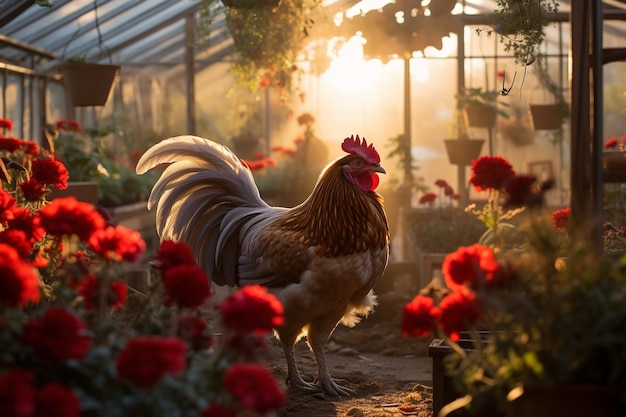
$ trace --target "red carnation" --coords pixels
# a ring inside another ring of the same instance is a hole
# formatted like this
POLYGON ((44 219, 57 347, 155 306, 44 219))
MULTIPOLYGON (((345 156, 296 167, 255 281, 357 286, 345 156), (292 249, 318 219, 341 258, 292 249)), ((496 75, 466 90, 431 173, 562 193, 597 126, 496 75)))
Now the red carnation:
POLYGON ((444 195, 450 197, 454 197, 454 190, 450 185, 446 185, 444 188, 444 195))
POLYGON ((251 285, 244 287, 220 304, 219 309, 223 317, 224 324, 229 328, 246 332, 265 333, 283 324, 283 307, 279 300, 273 295, 267 292, 267 289, 259 285, 251 285))
POLYGON ((570 213, 570 208, 565 208, 553 211, 552 216, 552 222, 554 226, 557 230, 566 230, 568 224, 570 213))
POLYGON ((497 279, 500 272, 500 266, 496 259, 493 251, 490 247, 479 244, 475 244, 467 247, 460 247, 454 252, 447 255, 444 260, 442 267, 442 271, 446 285, 453 290, 467 286, 471 288, 476 288, 480 280, 484 280, 487 284, 497 279))
POLYGON ((29 242, 33 242, 41 240, 45 236, 45 231, 40 224, 40 218, 32 215, 31 210, 22 206, 18 206, 13 211, 13 219, 8 221, 8 225, 9 229, 12 229, 24 231, 29 242))
POLYGON ((59 362, 72 359, 80 360, 84 358, 90 349, 90 338, 87 334, 87 326, 82 320, 64 309, 56 307, 47 309, 42 317, 32 319, 23 327, 22 342, 34 349, 35 353, 42 358, 51 362, 59 362))
POLYGON ((4 223, 6 221, 14 218, 14 210, 17 206, 16 202, 12 195, 0 187, 0 222, 4 223))
POLYGON ((472 175, 469 182, 474 186, 477 191, 482 191, 488 189, 494 189, 498 190, 505 186, 508 181, 515 173, 508 161, 501 157, 483 156, 473 161, 471 169, 472 169, 472 175))
POLYGON ((4 417, 31 417, 35 410, 35 391, 32 384, 34 379, 32 372, 24 369, 14 368, 5 373, 0 376, 0 415, 4 417))
POLYGON ((104 229, 95 231, 90 237, 88 242, 95 252, 106 259, 117 261, 135 262, 139 259, 145 250, 146 246, 139 232, 122 226, 110 226, 104 229))
POLYGON ((38 154, 39 152, 39 146, 36 142, 32 141, 21 141, 21 147, 24 151, 27 154, 33 156, 38 154))
POLYGON ((21 140, 17 138, 9 137, 0 137, 0 150, 4 150, 9 152, 10 153, 17 151, 20 147, 21 143, 21 140))
POLYGON ((51 203, 45 206, 37 212, 41 220, 41 224, 49 234, 60 237, 64 235, 77 235, 83 241, 87 241, 96 230, 100 230, 104 228, 104 221, 102 217, 92 205, 88 203, 78 201, 75 197, 55 198, 51 203))
POLYGON ((440 309, 436 307, 432 298, 419 293, 412 301, 404 306, 402 316, 401 328, 405 337, 409 337, 414 336, 421 337, 428 336, 435 327, 441 315, 440 309))
POLYGON ((164 271, 174 266, 185 265, 196 265, 192 252, 187 244, 180 242, 175 242, 171 240, 162 241, 156 254, 156 258, 159 262, 161 271, 164 271))
POLYGON ((64 130, 74 132, 79 132, 81 131, 81 127, 79 123, 75 120, 71 119, 60 119, 55 123, 55 128, 58 130, 64 130))
POLYGON ((170 268, 162 273, 162 279, 165 291, 164 306, 170 306, 174 303, 180 307, 196 308, 203 304, 211 295, 211 291, 208 278, 205 272, 195 265, 180 265, 170 268))
POLYGON ((446 180, 442 179, 437 179, 434 184, 439 187, 442 188, 444 188, 448 186, 448 184, 446 180))
POLYGON ((28 241, 26 233, 24 231, 15 229, 8 229, 0 232, 0 243, 5 244, 15 249, 20 257, 25 261, 29 260, 31 253, 33 249, 32 245, 28 241))
POLYGON ((20 188, 25 199, 29 202, 35 202, 40 200, 46 191, 43 185, 35 178, 31 177, 28 181, 23 182, 19 184, 19 188, 20 188))
POLYGON ((228 391, 239 403, 244 410, 251 410, 261 414, 264 414, 270 411, 282 408, 286 402, 286 396, 279 388, 276 382, 269 371, 264 366, 254 363, 237 363, 228 368, 223 377, 223 382, 225 387, 228 391))
POLYGON ((80 403, 77 394, 73 391, 55 382, 50 382, 42 388, 36 393, 36 411, 33 417, 81 417, 80 403))
POLYGON ((147 387, 156 383, 167 374, 177 374, 186 368, 185 357, 187 348, 184 342, 176 337, 152 336, 139 336, 129 341, 118 357, 116 363, 117 372, 121 377, 130 381, 138 386, 147 387))
POLYGON ((506 207, 517 207, 527 205, 534 205, 541 202, 542 196, 538 189, 532 187, 538 179, 532 175, 514 175, 506 185, 507 198, 503 206, 506 207))
POLYGON ((433 202, 437 197, 437 195, 436 194, 432 192, 427 192, 429 193, 425 193, 419 200, 419 204, 425 204, 433 202))
POLYGON ((49 184, 60 190, 66 189, 69 178, 69 174, 64 164, 60 160, 52 159, 37 158, 32 160, 31 168, 33 177, 43 184, 49 184))
POLYGON ((604 142, 603 146, 606 150, 607 149, 613 148, 617 146, 618 142, 616 138, 611 138, 604 142))
MULTIPOLYGON (((97 276, 93 275, 87 275, 81 279, 78 289, 78 295, 84 299, 85 307, 89 310, 93 310, 98 306, 100 297, 100 282, 97 276)), ((126 283, 119 281, 110 282, 107 294, 107 306, 112 307, 123 307, 126 300, 128 289, 126 283)))
POLYGON ((0 118, 0 128, 2 128, 10 131, 11 130, 13 129, 13 122, 9 119, 4 118, 0 118))
POLYGON ((29 302, 37 303, 41 297, 39 280, 32 266, 20 257, 19 253, 15 249, 4 243, 0 243, 0 278, 0 304, 10 307, 22 306, 29 302))
POLYGON ((460 339, 460 331, 466 330, 466 325, 476 323, 481 315, 481 311, 480 306, 475 295, 467 289, 462 287, 457 290, 445 296, 440 302, 441 316, 440 325, 445 334, 449 336, 452 340, 456 341, 460 339))

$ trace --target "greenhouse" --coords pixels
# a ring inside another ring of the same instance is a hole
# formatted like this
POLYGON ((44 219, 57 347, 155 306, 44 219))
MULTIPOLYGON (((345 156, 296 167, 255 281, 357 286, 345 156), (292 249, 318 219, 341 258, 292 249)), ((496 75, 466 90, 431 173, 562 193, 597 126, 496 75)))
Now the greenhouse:
MULTIPOLYGON (((0 330, 0 339, 8 347, 0 355, 0 386, 29 385, 28 412, 7 411, 8 416, 39 416, 51 382, 74 389, 71 394, 56 387, 81 416, 435 415, 442 409, 514 404, 520 388, 582 382, 610 388, 590 415, 553 412, 545 416, 618 416, 626 404, 626 339, 612 337, 626 322, 626 0, 0 0, 0 276, 14 274, 10 260, 20 259, 19 284, 0 282, 0 308, 20 332, 0 330), (28 326, 60 305, 83 321, 74 336, 76 352, 56 346, 28 326), (333 300, 347 303, 312 318, 303 318, 292 335, 289 319, 333 300), (236 366, 268 361, 251 355, 268 343, 271 374, 236 366), (186 354, 168 363, 165 353, 142 369, 143 349, 186 354), (337 296, 308 298, 300 304, 287 296, 305 288, 337 296), (444 375, 441 358, 456 351, 457 369, 444 375), (367 361, 350 373, 350 362, 371 360, 387 377, 368 373, 367 361), (581 338, 574 351, 562 358, 555 350, 581 338), (457 302, 458 321, 446 319, 446 304, 457 302), (353 330, 336 324, 356 324, 378 304, 375 314, 353 330), (367 403, 336 401, 333 397, 369 397, 367 403), (591 342, 573 318, 597 333, 591 342), (30 377, 14 376, 14 366, 32 370, 30 377), (304 333, 309 347, 299 351, 296 343, 304 333), (451 390, 451 377, 470 386, 451 390), (507 292, 491 294, 494 285, 509 285, 507 292), (253 325, 242 317, 245 311, 260 321, 253 325), (342 194, 329 183, 352 187, 342 194), (138 340, 159 335, 169 340, 138 340)), ((500 409, 493 416, 524 417, 523 406, 500 409)), ((10 398, 0 394, 0 410, 18 410, 10 398)))

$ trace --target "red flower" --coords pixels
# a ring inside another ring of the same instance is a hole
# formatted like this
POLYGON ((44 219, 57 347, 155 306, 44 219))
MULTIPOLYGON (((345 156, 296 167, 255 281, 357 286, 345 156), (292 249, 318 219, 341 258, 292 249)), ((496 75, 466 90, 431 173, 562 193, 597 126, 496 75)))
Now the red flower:
POLYGON ((24 152, 32 156, 37 155, 39 152, 39 146, 36 142, 32 141, 22 141, 21 144, 21 148, 23 148, 24 152))
POLYGON ((224 324, 229 328, 246 332, 265 333, 283 324, 283 307, 279 300, 273 295, 267 292, 267 289, 259 285, 251 285, 244 287, 220 304, 219 309, 223 317, 224 324))
POLYGON ((79 132, 81 131, 81 127, 79 123, 75 120, 71 119, 61 119, 56 122, 55 127, 58 130, 63 130, 75 132, 79 132))
POLYGON ((297 117, 297 121, 299 125, 310 124, 314 122, 316 120, 315 119, 310 113, 306 113, 306 112, 297 117))
POLYGON ((34 377, 31 371, 23 369, 14 368, 0 376, 0 415, 4 417, 31 417, 35 411, 35 391, 32 385, 34 377))
POLYGON ((63 163, 55 159, 50 159, 38 158, 32 160, 31 171, 32 169, 32 176, 38 181, 43 184, 49 184, 61 190, 66 189, 69 176, 67 169, 63 163))
POLYGON ((6 221, 14 218, 14 211, 17 206, 16 202, 13 196, 0 187, 0 222, 4 223, 6 221))
POLYGON ((238 363, 231 366, 225 373, 223 377, 223 382, 225 387, 228 391, 239 403, 244 410, 252 410, 262 414, 281 408, 286 404, 286 396, 279 388, 276 382, 269 371, 262 365, 254 363, 238 363))
MULTIPOLYGON (((98 306, 100 294, 100 282, 97 276, 93 275, 88 275, 83 277, 80 281, 77 294, 83 298, 85 306, 88 310, 93 310, 98 306)), ((126 300, 128 289, 126 283, 119 281, 114 281, 109 284, 109 289, 107 295, 107 306, 112 307, 123 307, 126 300)))
POLYGON ((429 193, 425 193, 419 200, 419 204, 425 204, 433 202, 437 197, 437 195, 436 194, 432 192, 427 192, 429 193))
POLYGON ((87 334, 87 326, 82 320, 71 313, 59 307, 50 307, 41 318, 34 318, 27 322, 23 329, 22 340, 24 344, 33 348, 36 354, 42 358, 51 362, 60 362, 71 359, 82 360, 88 352, 90 347, 90 338, 87 334))
POLYGON ((0 137, 0 150, 5 150, 9 152, 10 153, 14 152, 19 149, 21 144, 21 140, 17 138, 7 137, 0 137))
POLYGON ((60 237, 64 235, 77 235, 83 241, 87 241, 95 231, 104 229, 104 219, 91 204, 78 201, 75 197, 55 198, 51 203, 45 206, 37 212, 41 220, 41 224, 49 234, 60 237))
POLYGON ((269 86, 271 82, 271 78, 266 75, 262 75, 260 81, 260 88, 264 88, 269 86))
POLYGON ((20 188, 25 199, 30 202, 35 202, 40 200, 46 191, 41 183, 35 178, 31 177, 28 181, 23 182, 19 184, 19 188, 20 188))
POLYGON ((571 208, 564 208, 557 210, 553 211, 552 216, 551 214, 553 226, 558 230, 566 230, 568 224, 571 208))
POLYGON ((448 254, 445 258, 442 267, 442 271, 446 285, 453 290, 464 287, 467 285, 472 288, 477 288, 480 279, 487 283, 497 279, 500 272, 500 266, 496 260, 494 252, 490 247, 479 244, 475 244, 467 247, 459 247, 456 252, 448 254))
POLYGON ((617 146, 618 142, 616 138, 611 138, 604 142, 603 148, 608 149, 613 148, 617 146))
POLYGON ((543 195, 537 191, 539 190, 532 188, 538 179, 532 175, 514 175, 506 185, 507 198, 503 205, 505 207, 510 207, 531 206, 540 203, 543 195))
POLYGON ((419 293, 412 301, 404 306, 402 316, 401 328, 405 337, 409 337, 413 336, 422 337, 427 336, 435 327, 441 315, 440 309, 436 307, 432 298, 419 293))
POLYGON ((444 188, 444 195, 449 197, 453 197, 454 199, 455 192, 454 194, 454 190, 450 185, 446 185, 444 188))
POLYGON ((116 367, 119 375, 138 386, 147 387, 156 383, 167 374, 175 374, 185 370, 185 356, 187 348, 184 342, 177 337, 165 336, 139 336, 129 341, 117 358, 116 367))
POLYGON ((211 295, 211 291, 208 277, 205 272, 195 265, 178 265, 170 268, 162 273, 162 279, 165 291, 164 305, 168 306, 175 304, 181 307, 196 308, 203 304, 211 295))
POLYGON ((501 157, 483 156, 473 161, 471 169, 472 169, 472 175, 469 182, 474 186, 477 191, 480 191, 488 189, 494 189, 499 190, 504 186, 515 173, 508 161, 501 157))
POLYGON ((440 302, 441 316, 440 325, 445 334, 449 336, 452 340, 457 341, 460 339, 460 331, 466 330, 466 325, 476 323, 481 315, 481 311, 480 306, 475 295, 466 288, 462 288, 445 296, 440 302))
POLYGON ((22 206, 18 206, 13 211, 14 218, 8 221, 8 225, 9 229, 14 229, 24 231, 29 242, 33 243, 33 242, 41 240, 45 235, 45 231, 40 224, 40 218, 32 215, 31 210, 22 206))
POLYGON ((180 318, 179 329, 179 336, 189 344, 193 350, 199 350, 208 348, 211 343, 210 335, 207 332, 208 326, 205 320, 199 317, 192 317, 189 316, 180 318))
POLYGON ((5 244, 15 249, 20 257, 25 261, 28 261, 33 248, 32 247, 28 240, 25 232, 21 230, 13 229, 10 229, 0 232, 0 243, 5 244))
POLYGON ((42 388, 36 393, 36 411, 33 417, 81 417, 80 403, 78 397, 75 392, 55 382, 50 382, 42 388))
POLYGON ((448 183, 443 179, 437 179, 434 184, 439 187, 442 188, 444 188, 448 186, 448 183))
POLYGON ((37 303, 41 297, 39 280, 32 266, 27 262, 21 258, 15 249, 4 243, 0 243, 0 304, 10 307, 22 306, 29 302, 37 303))
POLYGON ((13 122, 9 119, 4 118, 0 118, 0 128, 2 128, 10 131, 11 130, 13 129, 13 122))
POLYGON ((95 231, 90 237, 88 242, 95 252, 106 259, 117 261, 123 260, 129 262, 133 262, 139 259, 145 250, 146 246, 139 232, 122 226, 110 226, 104 229, 95 231))
POLYGON ((185 265, 196 265, 192 252, 187 244, 170 240, 162 241, 156 254, 156 258, 159 262, 161 271, 164 271, 174 266, 185 265))

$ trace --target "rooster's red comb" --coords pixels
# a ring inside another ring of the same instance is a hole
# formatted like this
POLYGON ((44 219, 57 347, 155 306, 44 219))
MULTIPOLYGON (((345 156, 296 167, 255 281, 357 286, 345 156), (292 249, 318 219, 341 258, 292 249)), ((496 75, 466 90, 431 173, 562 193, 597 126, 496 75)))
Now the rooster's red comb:
POLYGON ((378 153, 374 147, 372 143, 368 145, 365 138, 361 141, 357 134, 356 139, 353 134, 351 137, 345 138, 342 144, 342 150, 348 153, 352 154, 356 154, 362 157, 367 161, 371 163, 378 164, 380 163, 380 157, 378 153))

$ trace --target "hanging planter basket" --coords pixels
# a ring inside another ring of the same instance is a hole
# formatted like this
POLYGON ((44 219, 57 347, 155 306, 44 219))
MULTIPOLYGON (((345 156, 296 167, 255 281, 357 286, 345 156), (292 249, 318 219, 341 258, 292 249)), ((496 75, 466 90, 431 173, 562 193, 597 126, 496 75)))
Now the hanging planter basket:
POLYGON ((485 141, 482 139, 446 139, 444 140, 450 164, 465 166, 471 165, 472 161, 478 158, 480 154, 485 141))
POLYGON ((493 108, 484 105, 478 104, 468 104, 464 109, 464 113, 468 127, 490 128, 494 127, 496 123, 497 113, 493 108))
POLYGON ((107 102, 116 76, 120 68, 119 66, 88 63, 69 62, 61 65, 61 70, 67 94, 72 105, 76 107, 91 106, 104 106, 107 102))
POLYGON ((530 104, 529 108, 531 123, 534 130, 556 130, 562 128, 563 114, 562 107, 558 104, 530 104))

